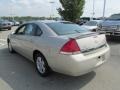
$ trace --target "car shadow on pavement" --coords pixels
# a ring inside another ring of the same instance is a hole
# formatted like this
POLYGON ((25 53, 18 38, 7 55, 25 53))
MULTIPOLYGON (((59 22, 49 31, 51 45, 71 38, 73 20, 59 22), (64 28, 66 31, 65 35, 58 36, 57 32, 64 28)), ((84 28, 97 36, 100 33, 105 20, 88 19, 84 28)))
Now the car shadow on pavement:
POLYGON ((44 78, 42 77, 36 72, 34 64, 30 61, 20 55, 15 53, 16 54, 10 54, 7 49, 8 48, 4 48, 0 50, 0 78, 7 84, 14 90, 79 90, 90 82, 96 75, 96 73, 94 72, 89 73, 85 75, 77 77, 73 77, 61 74, 56 73, 54 72, 49 76, 44 78))

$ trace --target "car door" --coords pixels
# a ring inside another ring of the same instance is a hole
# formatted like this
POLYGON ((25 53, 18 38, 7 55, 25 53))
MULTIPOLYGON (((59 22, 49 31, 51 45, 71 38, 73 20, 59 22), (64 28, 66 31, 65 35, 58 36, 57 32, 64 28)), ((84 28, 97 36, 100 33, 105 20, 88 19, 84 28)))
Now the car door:
POLYGON ((38 38, 40 36, 41 32, 41 30, 40 30, 38 25, 31 23, 30 23, 26 25, 26 28, 24 33, 25 33, 22 39, 22 46, 23 44, 22 49, 24 51, 23 54, 28 58, 31 60, 32 60, 33 53, 33 49, 35 46, 34 39, 38 38))
POLYGON ((26 27, 24 26, 26 25, 23 25, 19 27, 12 36, 11 38, 13 38, 11 40, 13 48, 14 46, 15 51, 20 52, 18 53, 22 53, 21 46, 22 48, 22 38, 24 35, 24 31, 26 27))

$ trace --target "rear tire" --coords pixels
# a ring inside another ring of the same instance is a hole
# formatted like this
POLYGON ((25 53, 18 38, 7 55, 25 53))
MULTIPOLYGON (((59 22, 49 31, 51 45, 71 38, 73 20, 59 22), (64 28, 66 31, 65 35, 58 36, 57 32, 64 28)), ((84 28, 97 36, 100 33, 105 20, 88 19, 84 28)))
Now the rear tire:
POLYGON ((36 53, 35 56, 35 62, 36 68, 39 74, 43 77, 45 77, 49 75, 50 71, 50 69, 46 60, 44 56, 39 53, 36 53))

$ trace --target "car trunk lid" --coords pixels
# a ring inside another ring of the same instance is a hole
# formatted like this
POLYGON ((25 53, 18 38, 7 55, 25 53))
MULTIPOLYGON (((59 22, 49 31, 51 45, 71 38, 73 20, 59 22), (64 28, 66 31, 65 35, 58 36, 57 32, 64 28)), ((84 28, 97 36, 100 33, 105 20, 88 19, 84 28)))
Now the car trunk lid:
POLYGON ((105 45, 106 43, 106 38, 104 34, 90 33, 91 32, 79 35, 74 36, 74 35, 69 36, 67 37, 76 39, 76 42, 78 43, 78 47, 79 46, 82 53, 91 51, 101 47, 105 45))

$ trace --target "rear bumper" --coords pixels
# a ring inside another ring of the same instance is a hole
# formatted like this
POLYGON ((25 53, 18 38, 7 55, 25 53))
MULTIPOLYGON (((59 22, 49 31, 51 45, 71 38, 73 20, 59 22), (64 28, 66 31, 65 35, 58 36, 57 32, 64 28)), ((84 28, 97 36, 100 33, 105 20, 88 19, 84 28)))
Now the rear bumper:
POLYGON ((53 63, 50 64, 50 65, 53 70, 54 71, 69 75, 74 76, 79 76, 87 73, 94 70, 96 68, 100 66, 107 61, 107 60, 109 56, 109 52, 110 50, 108 45, 107 48, 98 52, 92 54, 86 55, 81 54, 75 55, 69 55, 71 56, 67 55, 57 55, 57 57, 54 57, 53 63))

